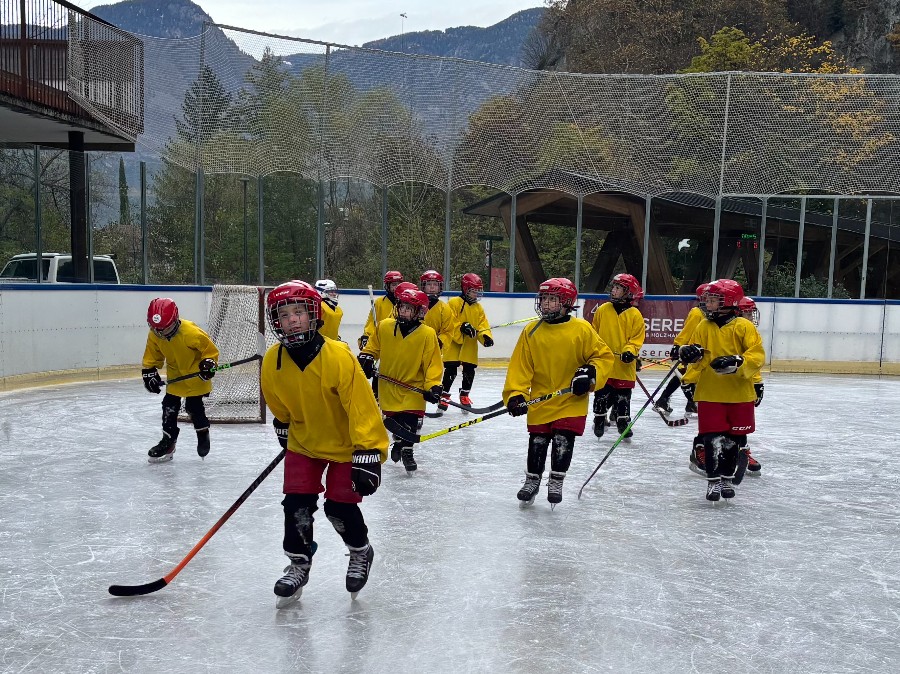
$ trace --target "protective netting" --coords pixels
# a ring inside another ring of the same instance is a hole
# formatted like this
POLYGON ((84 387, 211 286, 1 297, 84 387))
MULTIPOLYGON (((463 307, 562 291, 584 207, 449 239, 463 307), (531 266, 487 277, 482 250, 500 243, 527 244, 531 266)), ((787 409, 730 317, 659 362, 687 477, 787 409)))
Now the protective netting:
MULTIPOLYGON (((224 364, 252 356, 257 352, 259 333, 269 336, 266 347, 275 342, 265 330, 264 311, 265 290, 252 286, 235 286, 217 285, 213 287, 207 326, 207 332, 220 351, 219 363, 224 364)), ((260 386, 260 361, 254 361, 218 372, 213 379, 213 391, 205 401, 208 418, 214 422, 265 422, 260 386)))
MULTIPOLYGON (((801 190, 842 194, 900 192, 900 77, 884 75, 826 75, 734 73, 658 76, 586 75, 536 71, 453 59, 401 54, 265 35, 217 25, 196 39, 170 40, 142 37, 144 60, 145 126, 137 141, 143 148, 194 171, 255 175, 291 172, 313 179, 359 178, 381 187, 414 181, 443 189, 482 185, 517 194, 533 188, 550 188, 577 195, 616 189, 651 196, 684 191, 705 194, 772 194, 801 190)), ((79 83, 87 75, 74 69, 70 76, 71 94, 82 102, 79 83)), ((109 110, 92 108, 112 125, 124 129, 124 120, 109 110)), ((129 64, 108 78, 128 79, 129 64)), ((73 69, 87 60, 71 59, 73 69)))

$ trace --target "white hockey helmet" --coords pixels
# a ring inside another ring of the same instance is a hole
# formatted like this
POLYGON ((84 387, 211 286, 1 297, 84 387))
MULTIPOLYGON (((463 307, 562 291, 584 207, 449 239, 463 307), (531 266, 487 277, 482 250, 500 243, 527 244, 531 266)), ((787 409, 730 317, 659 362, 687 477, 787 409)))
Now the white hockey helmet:
POLYGON ((316 281, 315 287, 321 296, 329 299, 335 303, 338 303, 339 299, 339 290, 335 282, 329 279, 321 279, 316 281))

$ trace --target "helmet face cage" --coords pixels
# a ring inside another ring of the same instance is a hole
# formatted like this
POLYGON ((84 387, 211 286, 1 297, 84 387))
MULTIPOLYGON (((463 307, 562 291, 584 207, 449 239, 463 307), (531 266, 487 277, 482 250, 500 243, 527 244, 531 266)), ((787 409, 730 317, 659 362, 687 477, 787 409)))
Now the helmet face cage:
POLYGON ((310 341, 317 332, 320 318, 319 312, 320 304, 312 299, 294 296, 285 298, 268 304, 267 317, 269 326, 280 343, 287 347, 299 346, 310 341), (280 310, 294 306, 298 307, 308 315, 308 328, 304 330, 287 331, 288 325, 287 317, 280 315, 280 310), (284 320, 285 326, 281 325, 284 320))
POLYGON ((430 297, 438 297, 443 291, 443 277, 436 271, 431 270, 424 272, 420 278, 420 287, 421 291, 426 293, 430 297))
POLYGON ((713 282, 708 285, 704 293, 702 301, 703 309, 704 313, 709 319, 719 315, 732 314, 736 314, 740 312, 739 305, 740 301, 743 297, 743 292, 739 284, 733 281, 727 279, 713 282), (715 310, 709 307, 709 300, 714 297, 717 301, 715 310))
POLYGON ((552 278, 542 283, 535 299, 535 311, 543 320, 551 320, 567 314, 574 308, 577 297, 577 291, 570 280, 562 278, 552 278), (557 302, 555 307, 544 307, 544 298, 556 298, 557 302))
POLYGON ((744 297, 746 298, 741 299, 738 305, 740 311, 743 318, 751 321, 754 325, 758 327, 760 318, 760 313, 754 301, 750 298, 744 297))
POLYGON ((151 331, 158 337, 168 340, 176 334, 180 325, 179 313, 177 306, 174 301, 168 298, 156 298, 149 304, 147 320, 151 331))
POLYGON ((339 302, 339 289, 334 281, 327 279, 316 281, 315 287, 323 298, 327 298, 336 304, 339 302))

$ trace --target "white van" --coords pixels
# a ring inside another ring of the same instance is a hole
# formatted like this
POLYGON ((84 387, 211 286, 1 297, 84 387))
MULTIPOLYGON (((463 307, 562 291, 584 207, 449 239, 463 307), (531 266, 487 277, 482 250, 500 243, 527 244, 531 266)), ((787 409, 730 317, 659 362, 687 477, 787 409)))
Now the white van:
MULTIPOLYGON (((42 253, 42 282, 51 283, 75 283, 74 270, 71 255, 58 253, 42 253)), ((30 282, 37 282, 37 275, 36 266, 37 256, 34 252, 16 255, 0 270, 0 282, 5 283, 30 282)), ((93 259, 94 277, 94 283, 101 284, 120 284, 118 272, 113 257, 106 255, 95 255, 93 259)))

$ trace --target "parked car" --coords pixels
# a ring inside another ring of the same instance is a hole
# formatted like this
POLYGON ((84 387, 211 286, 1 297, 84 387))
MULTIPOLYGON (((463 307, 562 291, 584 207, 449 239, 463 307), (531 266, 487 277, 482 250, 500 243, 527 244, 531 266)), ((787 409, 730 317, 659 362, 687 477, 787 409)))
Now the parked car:
MULTIPOLYGON (((75 283, 74 267, 71 255, 62 253, 42 253, 41 258, 42 275, 40 280, 47 283, 75 283)), ((0 282, 8 283, 25 282, 37 282, 37 255, 33 253, 24 253, 12 257, 6 264, 0 272, 0 282)), ((105 255, 95 255, 93 259, 94 283, 103 284, 119 284, 120 280, 115 262, 111 256, 105 255)))

